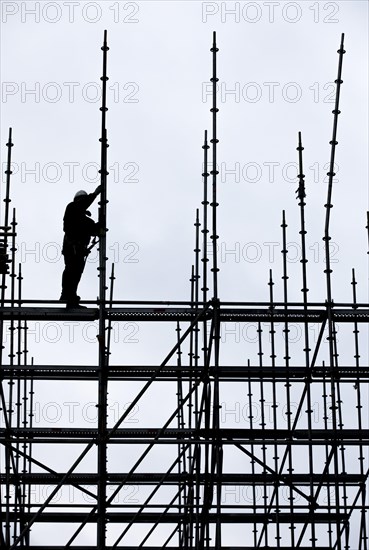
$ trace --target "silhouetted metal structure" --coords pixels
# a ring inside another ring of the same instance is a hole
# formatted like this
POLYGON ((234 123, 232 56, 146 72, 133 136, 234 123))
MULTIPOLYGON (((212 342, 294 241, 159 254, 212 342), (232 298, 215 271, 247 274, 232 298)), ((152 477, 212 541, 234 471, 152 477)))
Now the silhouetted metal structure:
MULTIPOLYGON (((360 325, 369 321, 369 304, 357 303, 355 274, 352 270, 352 303, 333 302, 329 245, 332 195, 344 47, 342 34, 336 90, 324 234, 325 246, 326 302, 309 303, 305 211, 306 201, 301 132, 298 137, 299 170, 297 195, 300 212, 302 302, 288 301, 287 226, 285 211, 282 216, 283 302, 274 301, 273 274, 269 274, 269 302, 222 302, 218 292, 217 227, 217 46, 214 32, 212 48, 212 135, 210 144, 205 130, 202 215, 195 211, 195 258, 191 273, 190 302, 125 302, 113 300, 114 268, 111 275, 110 297, 106 298, 106 233, 102 230, 99 241, 99 299, 84 310, 68 310, 43 301, 28 303, 21 295, 21 270, 16 275, 16 215, 10 223, 11 129, 9 134, 4 223, 0 233, 1 281, 0 332, 4 337, 4 321, 9 322, 8 354, 4 344, 1 349, 1 405, 4 424, 1 430, 2 467, 1 478, 1 547, 42 549, 133 548, 253 548, 368 550, 368 480, 369 408, 368 399, 369 365, 360 363, 360 325), (96 321, 98 325, 98 363, 91 365, 39 365, 27 359, 27 320, 49 321, 96 321), (33 400, 38 381, 97 381, 97 428, 45 428, 33 426, 33 400), (177 333, 175 344, 160 364, 142 365, 110 364, 110 338, 112 321, 171 322, 177 333), (124 422, 149 389, 158 384, 167 384, 176 391, 177 403, 163 425, 140 428, 125 428, 124 422), (253 322, 257 328, 257 340, 243 366, 221 362, 221 327, 228 323, 253 322), (249 414, 241 426, 225 428, 220 414, 222 393, 226 385, 244 385, 249 414), (54 443, 63 446, 83 445, 76 459, 62 471, 55 471, 33 454, 35 446, 54 443), (143 383, 133 400, 115 423, 108 425, 108 389, 121 381, 143 383), (129 447, 140 445, 145 449, 132 459, 130 469, 110 472, 107 460, 110 449, 118 444, 127 461, 129 447), (342 324, 353 328, 353 362, 340 365, 336 327, 342 324), (33 537, 32 527, 44 522, 68 524, 72 529, 54 531, 58 535, 43 546, 33 537), (299 364, 293 359, 288 335, 292 322, 302 328, 304 346, 299 364), (141 466, 151 451, 165 446, 169 463, 157 472, 141 466), (53 499, 65 485, 90 498, 92 503, 53 503, 53 499), (145 488, 145 498, 129 504, 115 503, 123 488, 135 485, 145 488), (248 500, 227 504, 224 494, 226 487, 250 489, 248 500), (35 502, 31 493, 35 486, 53 487, 42 503, 35 502), (81 463, 96 448, 96 472, 84 472, 81 463), (324 410, 319 426, 315 428, 313 402, 318 400, 324 410), (230 525, 239 535, 239 547, 228 544, 230 525), (309 337, 309 325, 316 323, 320 328, 316 344, 309 337), (91 545, 79 544, 79 538, 87 529, 91 536, 91 545), (241 468, 233 467, 235 452, 243 459, 241 468), (145 524, 145 532, 135 532, 132 544, 132 527, 145 524), (351 404, 351 416, 346 419, 343 402, 351 404), (208 251, 209 233, 212 245, 210 276, 208 251), (278 351, 278 332, 284 335, 282 351, 278 351), (208 151, 211 147, 212 171, 208 173, 208 151), (283 419, 277 412, 282 401, 285 411, 283 419), (208 176, 213 184, 209 204, 208 176), (258 403, 260 415, 254 414, 254 404, 258 403), (265 403, 271 401, 271 415, 265 403)), ((107 131, 106 127, 107 35, 105 30, 103 49, 101 152, 101 199, 99 205, 99 225, 106 228, 107 182, 107 131)))

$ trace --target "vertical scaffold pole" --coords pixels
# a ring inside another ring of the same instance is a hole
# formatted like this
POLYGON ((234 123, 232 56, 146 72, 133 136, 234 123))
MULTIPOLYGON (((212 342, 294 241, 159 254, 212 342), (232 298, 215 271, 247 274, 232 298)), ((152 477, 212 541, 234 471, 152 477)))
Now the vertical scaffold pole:
POLYGON ((217 166, 217 145, 219 141, 217 137, 217 114, 219 110, 217 107, 217 84, 218 80, 217 73, 217 53, 219 50, 216 44, 216 33, 214 30, 213 35, 213 42, 211 50, 212 54, 212 106, 211 110, 212 114, 212 138, 210 141, 212 145, 212 168, 211 172, 212 178, 212 233, 211 237, 212 241, 213 263, 212 269, 213 275, 213 301, 214 315, 213 319, 214 325, 214 365, 215 369, 214 382, 213 415, 213 422, 212 426, 213 430, 212 465, 211 471, 213 476, 218 474, 218 481, 216 485, 216 498, 217 518, 215 528, 215 548, 221 548, 221 489, 220 475, 222 468, 222 447, 219 434, 219 382, 217 370, 219 366, 220 327, 219 312, 218 281, 217 242, 218 238, 217 229, 217 177, 218 173, 217 166))
MULTIPOLYGON (((306 377, 306 391, 307 407, 306 411, 307 417, 309 445, 308 449, 309 471, 311 475, 314 471, 314 462, 312 440, 312 416, 313 410, 312 406, 311 385, 312 379, 310 365, 310 355, 309 332, 307 320, 308 304, 307 269, 307 265, 308 261, 306 253, 306 236, 305 209, 306 203, 305 176, 303 172, 303 149, 301 131, 298 134, 298 144, 297 148, 298 154, 298 163, 299 167, 297 197, 299 201, 300 215, 300 224, 301 246, 302 256, 300 261, 302 265, 302 286, 304 317, 304 346, 306 377)), ((314 495, 314 487, 312 479, 310 477, 310 511, 312 516, 311 523, 311 540, 312 548, 316 547, 316 539, 314 516, 313 514, 315 502, 314 495)))
MULTIPOLYGON (((331 277, 331 264, 329 243, 331 239, 329 232, 330 220, 330 211, 333 206, 332 201, 332 193, 335 164, 335 154, 337 142, 337 129, 338 123, 340 91, 342 82, 342 69, 344 49, 344 35, 342 32, 340 48, 337 53, 339 54, 338 71, 337 79, 335 81, 336 85, 335 106, 333 112, 334 117, 333 124, 332 138, 330 142, 331 148, 330 162, 328 176, 328 180, 327 201, 325 205, 326 211, 324 235, 323 239, 325 243, 325 268, 327 295, 326 299, 328 330, 329 360, 329 366, 331 373, 331 396, 332 418, 332 427, 335 434, 337 427, 337 403, 334 370, 335 372, 335 329, 332 314, 333 302, 332 298, 331 277)), ((336 513, 340 514, 340 490, 338 480, 339 471, 338 460, 338 451, 337 446, 334 449, 335 497, 335 505, 336 513)), ((337 550, 341 550, 342 546, 341 544, 340 527, 337 522, 336 529, 336 540, 337 550)))
MULTIPOLYGON (((9 135, 7 145, 7 166, 5 171, 6 177, 6 185, 4 202, 5 204, 4 225, 2 227, 4 233, 2 242, 4 255, 7 255, 8 243, 9 222, 10 184, 10 178, 12 173, 11 168, 11 152, 13 146, 12 139, 12 128, 9 128, 9 135)), ((6 478, 5 495, 1 497, 5 503, 5 522, 4 537, 2 533, 2 539, 6 544, 10 545, 11 530, 10 527, 10 484, 11 460, 10 451, 6 447, 5 454, 5 468, 6 478)), ((4 411, 6 428, 10 431, 11 425, 11 414, 8 418, 8 409, 5 400, 3 385, 1 380, 1 407, 4 411)), ((4 265, 4 270, 1 277, 1 307, 5 306, 6 284, 6 280, 7 270, 4 265)), ((4 326, 2 318, 0 321, 0 328, 1 342, 3 342, 3 338, 4 326)), ((3 365, 3 345, 0 345, 0 365, 3 365)))
POLYGON ((100 228, 99 249, 99 333, 98 339, 99 343, 98 418, 98 489, 97 546, 98 550, 104 550, 106 546, 106 492, 107 470, 107 440, 106 436, 107 424, 107 388, 108 380, 107 371, 108 361, 106 349, 106 333, 105 329, 106 313, 106 230, 107 218, 106 214, 107 196, 107 148, 106 113, 107 109, 106 103, 107 63, 107 53, 109 49, 107 45, 107 33, 105 29, 103 47, 102 45, 103 57, 102 95, 101 118, 101 167, 100 171, 101 191, 99 206, 99 224, 100 228))
MULTIPOLYGON (((4 253, 7 253, 8 233, 10 228, 9 223, 9 203, 11 202, 10 195, 10 180, 12 172, 11 167, 11 158, 12 148, 14 144, 12 142, 12 128, 9 128, 9 133, 8 142, 6 143, 7 149, 7 166, 5 172, 6 176, 6 180, 5 197, 3 200, 5 204, 4 223, 2 227, 3 231, 4 231, 3 238, 4 253)), ((1 290, 1 307, 4 307, 5 294, 6 288, 6 273, 2 273, 1 290)), ((2 348, 0 345, 0 361, 1 359, 1 352, 2 348)), ((1 319, 1 327, 3 326, 3 322, 1 319)))
MULTIPOLYGON (((18 472, 18 462, 14 454, 11 446, 6 446, 5 451, 5 496, 1 495, 2 501, 5 501, 5 515, 5 519, 2 520, 0 542, 10 546, 11 535, 14 539, 18 523, 14 520, 13 525, 14 527, 12 532, 12 524, 10 514, 13 508, 16 513, 22 509, 21 492, 21 487, 18 472), (11 484, 10 477, 12 473, 14 477, 14 497, 12 497, 11 484), (5 523, 3 532, 3 523, 5 523)), ((6 176, 5 205, 5 210, 2 240, 3 253, 5 254, 5 264, 9 263, 7 259, 9 237, 12 236, 11 247, 11 267, 10 271, 11 289, 11 305, 14 306, 14 272, 15 250, 15 213, 13 217, 13 222, 9 224, 10 214, 10 180, 12 172, 11 167, 11 154, 13 145, 12 140, 12 128, 9 128, 9 135, 7 145, 7 164, 5 172, 6 176)), ((8 403, 6 401, 3 384, 3 379, 1 376, 0 389, 0 407, 3 412, 3 419, 5 427, 5 438, 11 438, 11 434, 13 410, 13 373, 11 372, 9 384, 8 403)), ((6 277, 8 274, 9 268, 4 265, 0 285, 1 290, 0 299, 1 307, 5 307, 6 287, 6 277)), ((11 323, 10 338, 10 364, 13 369, 14 366, 14 323, 11 323)), ((3 342, 4 330, 3 320, 1 318, 0 323, 0 330, 1 342, 3 342)), ((0 367, 3 367, 3 352, 4 346, 0 344, 0 367)))
POLYGON ((212 76, 210 80, 212 83, 212 107, 210 110, 212 114, 212 137, 210 141, 212 145, 212 169, 210 173, 212 176, 212 202, 210 206, 212 207, 212 233, 211 237, 212 241, 213 263, 211 270, 213 273, 213 298, 215 302, 218 300, 218 279, 217 275, 219 270, 217 266, 217 241, 218 237, 217 232, 217 209, 218 205, 217 200, 217 177, 218 173, 217 166, 217 145, 219 141, 217 138, 217 114, 219 110, 217 107, 217 83, 219 79, 217 77, 217 53, 219 50, 216 45, 216 33, 214 30, 213 35, 213 42, 211 50, 212 54, 212 76))
MULTIPOLYGON (((282 251, 283 257, 283 273, 282 277, 283 283, 283 292, 284 310, 286 314, 286 318, 283 331, 284 335, 284 347, 285 353, 284 357, 286 370, 286 417, 288 433, 291 433, 291 428, 292 424, 291 419, 292 414, 291 407, 291 385, 289 373, 290 361, 289 333, 290 331, 287 319, 288 305, 288 283, 287 256, 288 252, 287 245, 287 227, 285 211, 283 209, 282 214, 282 251)), ((290 486, 288 498, 291 522, 289 527, 291 535, 291 546, 294 547, 295 543, 295 530, 296 528, 293 521, 294 519, 294 503, 293 489, 290 486)), ((286 450, 288 458, 288 465, 287 470, 289 475, 292 475, 293 469, 292 445, 291 444, 292 438, 289 438, 286 450)))
MULTIPOLYGON (((202 284, 203 308, 205 308, 208 298, 208 264, 209 260, 208 255, 208 208, 209 204, 208 197, 208 179, 209 175, 208 168, 208 151, 210 147, 208 143, 207 129, 204 133, 203 156, 203 199, 202 203, 203 207, 202 235, 203 233, 202 254, 202 284)), ((206 473, 206 481, 207 483, 208 461, 208 445, 206 445, 203 453, 200 445, 196 444, 195 449, 196 487, 195 499, 196 513, 196 536, 194 540, 196 548, 203 548, 204 544, 205 528, 201 521, 201 492, 200 481, 202 454, 205 460, 204 469, 206 473)), ((209 367, 208 352, 211 347, 208 342, 207 327, 208 323, 206 317, 204 317, 203 324, 203 361, 205 377, 204 376, 203 399, 201 402, 201 408, 197 407, 196 414, 196 424, 200 426, 202 417, 207 418, 207 402, 209 399, 209 384, 208 371, 209 367), (203 400, 205 403, 205 414, 202 415, 203 409, 203 400)), ((204 482, 204 492, 206 485, 204 482)))

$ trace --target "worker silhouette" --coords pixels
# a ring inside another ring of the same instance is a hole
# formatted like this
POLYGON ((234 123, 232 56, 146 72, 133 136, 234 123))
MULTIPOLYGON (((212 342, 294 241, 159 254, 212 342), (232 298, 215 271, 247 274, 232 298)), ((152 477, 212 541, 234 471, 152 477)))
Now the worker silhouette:
POLYGON ((87 256, 89 252, 88 247, 91 237, 99 235, 100 226, 90 218, 91 214, 87 209, 94 201, 101 191, 101 186, 98 186, 94 192, 89 194, 82 189, 75 194, 73 202, 69 203, 66 208, 63 220, 64 238, 62 252, 64 256, 65 268, 62 277, 62 290, 60 301, 66 302, 68 308, 81 308, 84 306, 79 305, 80 298, 77 294, 77 288, 81 278, 85 265, 87 256))

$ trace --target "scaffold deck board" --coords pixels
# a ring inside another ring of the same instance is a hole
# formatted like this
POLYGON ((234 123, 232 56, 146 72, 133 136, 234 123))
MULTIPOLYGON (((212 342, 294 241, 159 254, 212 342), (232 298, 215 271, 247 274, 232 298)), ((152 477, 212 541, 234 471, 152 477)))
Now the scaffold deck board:
MULTIPOLYGON (((65 550, 65 546, 54 546, 50 545, 46 546, 38 546, 32 545, 32 550, 65 550)), ((222 546, 222 550, 255 550, 255 546, 222 546)), ((96 550, 96 546, 73 546, 73 550, 96 550)), ((126 550, 139 550, 143 547, 133 546, 120 546, 121 549, 126 550)), ((152 546, 144 546, 145 550, 162 550, 162 546, 158 547, 152 546)), ((290 546, 279 546, 279 550, 295 550, 295 548, 290 546)), ((327 547, 315 546, 314 550, 331 550, 331 548, 327 547)), ((182 550, 179 546, 167 546, 168 550, 182 550)), ((259 546, 257 550, 270 550, 270 546, 267 547, 263 546, 259 546)), ((299 550, 311 550, 311 547, 301 546, 300 545, 299 550)), ((116 547, 106 546, 106 550, 115 550, 116 547)), ((207 550, 216 550, 215 546, 209 546, 207 550)))
MULTIPOLYGON (((270 514, 247 512, 242 513, 222 512, 221 517, 222 522, 231 524, 244 523, 269 523, 274 522, 278 519, 279 523, 294 523, 299 524, 311 521, 311 514, 297 512, 293 514, 293 520, 290 513, 275 513, 271 512, 270 514)), ((186 520, 186 515, 181 513, 169 512, 146 512, 138 514, 134 512, 107 512, 107 520, 112 523, 129 523, 134 519, 136 523, 155 523, 158 521, 165 523, 175 524, 186 520)), ((88 523, 96 523, 97 519, 97 514, 88 515, 82 512, 67 512, 62 515, 57 512, 44 512, 38 516, 36 521, 42 523, 80 523, 84 521, 88 523)), ((314 523, 327 524, 333 522, 344 523, 350 516, 346 513, 326 513, 314 512, 314 523)), ((208 513, 207 522, 214 523, 219 519, 219 515, 215 513, 208 513)), ((32 518, 32 514, 24 513, 23 518, 27 522, 32 518)), ((15 517, 12 511, 10 514, 11 518, 15 517)))
MULTIPOLYGON (((327 319, 327 311, 323 309, 308 309, 305 313, 304 309, 260 308, 253 309, 237 308, 220 308, 219 317, 221 322, 280 322, 321 323, 327 319)), ((56 321, 60 320, 97 321, 99 316, 99 310, 95 308, 89 308, 37 307, 20 307, 0 307, 0 320, 19 320, 56 321)), ((185 308, 110 308, 106 307, 106 319, 117 321, 185 321, 192 322, 198 317, 208 319, 212 319, 212 310, 208 310, 205 314, 201 314, 201 309, 185 308)), ((332 309, 332 320, 341 323, 364 323, 369 321, 369 309, 332 309)))
MULTIPOLYGON (((369 367, 339 366, 334 369, 317 366, 307 370, 306 367, 298 366, 287 367, 283 366, 245 366, 227 366, 215 368, 211 367, 208 371, 210 377, 216 377, 222 382, 231 381, 246 381, 250 379, 258 380, 261 378, 265 381, 285 381, 292 378, 295 382, 305 382, 308 374, 312 383, 332 379, 347 382, 354 382, 359 378, 361 383, 369 380, 369 367)), ((4 365, 0 371, 2 378, 6 380, 13 379, 21 379, 27 377, 40 380, 98 380, 99 367, 90 365, 45 365, 15 366, 4 365)), ((123 380, 150 380, 155 376, 157 381, 184 381, 200 379, 204 376, 204 367, 195 368, 172 366, 166 366, 159 371, 160 367, 152 365, 112 365, 108 367, 110 381, 123 380)))
MULTIPOLYGON (((242 428, 198 429, 184 428, 180 429, 140 428, 120 428, 108 433, 109 442, 119 441, 119 443, 151 440, 155 438, 159 442, 171 443, 199 441, 197 442, 206 442, 210 439, 220 437, 223 444, 229 444, 235 442, 242 443, 242 441, 258 443, 269 439, 277 444, 295 443, 312 444, 342 442, 346 445, 357 445, 358 438, 364 444, 369 444, 369 429, 358 430, 342 429, 338 431, 331 429, 298 429, 290 431, 286 429, 254 429, 242 428)), ((56 428, 12 428, 8 433, 6 429, 0 429, 0 437, 5 441, 17 441, 30 440, 34 443, 52 440, 59 443, 89 441, 98 437, 98 429, 56 428)))
MULTIPOLYGON (((292 483, 301 486, 308 486, 311 480, 312 484, 328 483, 333 483, 339 481, 347 486, 351 485, 355 486, 365 481, 365 476, 358 474, 309 474, 299 473, 278 475, 269 473, 224 473, 221 478, 223 485, 231 485, 244 486, 266 484, 272 485, 278 480, 282 479, 284 483, 290 484, 292 483)), ((107 481, 112 485, 119 483, 123 481, 128 485, 136 484, 145 485, 157 484, 161 482, 165 485, 175 485, 179 483, 186 483, 193 482, 196 478, 200 483, 204 483, 208 480, 204 473, 198 475, 186 473, 169 473, 165 472, 159 473, 125 473, 107 473, 107 481)), ((18 479, 24 483, 31 483, 37 485, 53 485, 58 483, 65 475, 65 473, 51 474, 47 473, 33 473, 29 474, 19 474, 18 479)), ((69 475, 65 483, 70 484, 97 485, 98 480, 98 474, 84 473, 69 475)), ((6 477, 4 473, 0 477, 0 483, 6 483, 6 477)), ((218 481, 220 476, 215 475, 213 480, 218 481)), ((15 482, 15 476, 11 476, 10 481, 15 482)))

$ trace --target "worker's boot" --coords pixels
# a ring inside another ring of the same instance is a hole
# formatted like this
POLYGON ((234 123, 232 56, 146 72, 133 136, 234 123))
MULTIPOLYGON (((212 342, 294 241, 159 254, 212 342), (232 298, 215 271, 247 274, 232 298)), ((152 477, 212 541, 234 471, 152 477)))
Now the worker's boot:
POLYGON ((80 296, 77 295, 72 298, 71 298, 67 295, 63 294, 63 291, 59 299, 60 302, 69 302, 69 301, 74 303, 75 302, 79 303, 80 299, 80 296))
POLYGON ((77 296, 77 295, 72 298, 69 298, 67 301, 67 308, 72 309, 86 309, 86 307, 79 304, 80 300, 80 296, 77 296))

